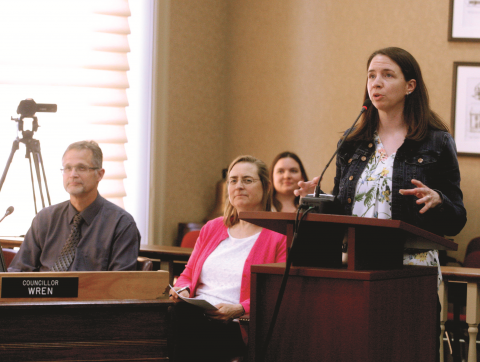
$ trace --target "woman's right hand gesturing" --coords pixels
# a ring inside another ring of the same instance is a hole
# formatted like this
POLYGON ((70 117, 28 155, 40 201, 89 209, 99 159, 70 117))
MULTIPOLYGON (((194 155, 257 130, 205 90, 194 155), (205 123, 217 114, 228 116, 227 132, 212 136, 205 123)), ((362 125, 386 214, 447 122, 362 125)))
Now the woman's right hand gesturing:
POLYGON ((294 189, 294 194, 297 196, 303 197, 308 195, 314 193, 315 187, 317 184, 320 176, 318 176, 309 181, 299 181, 298 183, 299 189, 295 190, 294 189))

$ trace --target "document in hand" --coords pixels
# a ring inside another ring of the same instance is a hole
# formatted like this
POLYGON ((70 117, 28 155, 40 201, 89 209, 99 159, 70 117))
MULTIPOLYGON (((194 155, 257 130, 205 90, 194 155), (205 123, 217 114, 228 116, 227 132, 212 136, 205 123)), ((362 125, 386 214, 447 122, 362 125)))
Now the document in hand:
POLYGON ((216 310, 218 309, 207 301, 203 299, 189 298, 184 297, 178 294, 173 287, 169 284, 170 287, 173 292, 181 299, 188 303, 199 307, 205 310, 216 310))

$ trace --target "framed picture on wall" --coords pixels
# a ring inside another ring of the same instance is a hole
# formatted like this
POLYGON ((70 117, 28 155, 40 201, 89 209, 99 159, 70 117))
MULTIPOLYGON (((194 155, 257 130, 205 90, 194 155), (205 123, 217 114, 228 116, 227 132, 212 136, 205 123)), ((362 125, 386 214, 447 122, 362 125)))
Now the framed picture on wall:
POLYGON ((457 147, 458 154, 467 155, 480 156, 480 63, 455 62, 454 65, 452 101, 452 128, 453 134, 457 147))
POLYGON ((449 33, 448 35, 449 41, 473 41, 480 42, 480 0, 450 0, 449 27, 449 33))

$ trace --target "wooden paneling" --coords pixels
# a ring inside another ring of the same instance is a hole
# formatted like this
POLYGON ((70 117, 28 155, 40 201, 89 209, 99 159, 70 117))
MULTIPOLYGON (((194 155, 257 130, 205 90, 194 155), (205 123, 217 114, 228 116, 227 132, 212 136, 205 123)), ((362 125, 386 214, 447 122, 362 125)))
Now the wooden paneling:
MULTIPOLYGON (((376 361, 381 362, 434 361, 436 336, 435 330, 436 310, 436 268, 414 267, 407 270, 354 272, 346 270, 293 268, 288 282, 277 322, 265 361, 346 361, 376 361)), ((263 348, 263 342, 269 326, 285 265, 272 265, 252 266, 252 288, 249 353, 253 362, 263 348)))
POLYGON ((173 303, 167 300, 144 301, 111 300, 111 301, 74 302, 12 303, 0 303, 0 361, 62 361, 66 360, 85 361, 101 360, 106 361, 158 361, 167 360, 166 338, 167 334, 166 327, 167 309, 173 303))

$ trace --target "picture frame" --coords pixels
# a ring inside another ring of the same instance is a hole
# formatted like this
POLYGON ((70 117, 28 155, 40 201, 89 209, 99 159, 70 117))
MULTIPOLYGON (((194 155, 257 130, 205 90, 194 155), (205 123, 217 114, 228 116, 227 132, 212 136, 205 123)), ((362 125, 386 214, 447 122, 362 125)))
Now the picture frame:
POLYGON ((452 132, 457 148, 458 155, 476 156, 480 156, 480 63, 468 62, 454 62, 453 79, 452 106, 452 132))
POLYGON ((450 0, 449 23, 448 41, 476 42, 480 42, 480 0, 450 0))

